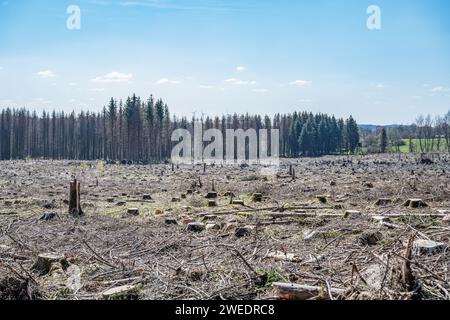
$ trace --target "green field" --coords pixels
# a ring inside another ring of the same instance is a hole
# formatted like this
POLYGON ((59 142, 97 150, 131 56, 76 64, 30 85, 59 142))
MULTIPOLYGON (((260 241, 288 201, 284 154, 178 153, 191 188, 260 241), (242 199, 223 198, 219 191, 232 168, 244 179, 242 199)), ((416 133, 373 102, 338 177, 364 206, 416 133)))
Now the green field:
MULTIPOLYGON (((433 152, 439 152, 437 151, 445 152, 449 149, 448 148, 445 138, 441 138, 439 151, 437 149, 438 139, 435 139, 434 144, 434 148, 433 152)), ((410 143, 409 139, 403 139, 403 140, 406 144, 400 147, 400 152, 405 153, 409 153, 410 149, 409 143, 410 143)), ((415 152, 419 153, 420 152, 421 152, 419 139, 412 139, 411 141, 414 147, 415 152)), ((395 151, 396 150, 394 146, 393 151, 395 151)), ((422 141, 424 141, 423 138, 422 141)), ((424 142, 423 143, 425 146, 424 142)))

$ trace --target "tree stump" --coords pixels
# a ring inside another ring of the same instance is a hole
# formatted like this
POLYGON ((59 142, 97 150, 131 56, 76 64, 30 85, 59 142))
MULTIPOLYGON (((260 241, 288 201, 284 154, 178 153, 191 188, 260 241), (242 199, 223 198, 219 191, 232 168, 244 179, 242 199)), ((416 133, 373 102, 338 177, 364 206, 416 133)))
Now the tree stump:
POLYGON ((410 209, 425 208, 429 206, 421 199, 408 199, 404 204, 404 206, 410 208, 410 209))
POLYGON ((125 285, 123 286, 117 287, 104 291, 102 294, 103 299, 108 300, 138 300, 139 294, 137 287, 133 285, 125 285))
POLYGON ((152 198, 150 194, 144 194, 143 196, 143 200, 152 200, 152 198))
POLYGON ((235 232, 235 236, 238 238, 246 237, 251 235, 254 228, 253 226, 243 226, 245 227, 240 227, 236 228, 235 232))
POLYGON ((59 254, 45 253, 47 254, 39 254, 37 259, 35 263, 32 267, 32 271, 33 270, 39 271, 40 275, 45 275, 49 273, 54 263, 61 263, 63 266, 68 263, 65 260, 64 256, 59 254))
POLYGON ((187 225, 187 231, 196 232, 198 233, 203 231, 205 229, 205 225, 202 223, 196 222, 192 222, 187 225))
POLYGON ((129 208, 127 211, 127 213, 131 215, 138 216, 139 214, 139 209, 137 208, 129 208))
POLYGON ((214 200, 209 200, 208 203, 208 207, 217 207, 217 202, 214 200))
POLYGON ((374 205, 377 206, 384 206, 392 203, 393 201, 392 199, 388 198, 379 198, 375 203, 374 205))
POLYGON ((80 199, 80 182, 75 179, 74 181, 70 183, 70 187, 69 206, 69 214, 75 216, 81 216, 84 214, 81 208, 80 199))
POLYGON ((261 193, 254 193, 252 196, 252 200, 255 202, 262 202, 262 197, 263 197, 261 193))
POLYGON ((207 199, 216 199, 218 196, 217 192, 211 191, 210 193, 209 191, 205 197, 207 199))

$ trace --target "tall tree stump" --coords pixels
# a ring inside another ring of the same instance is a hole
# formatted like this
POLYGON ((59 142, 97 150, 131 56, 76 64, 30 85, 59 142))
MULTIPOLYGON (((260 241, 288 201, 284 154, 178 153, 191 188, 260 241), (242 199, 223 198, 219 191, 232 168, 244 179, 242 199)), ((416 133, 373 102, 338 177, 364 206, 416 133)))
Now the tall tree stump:
POLYGON ((70 187, 69 206, 69 214, 75 216, 81 216, 84 214, 81 208, 80 199, 80 182, 75 179, 74 181, 70 183, 70 187))

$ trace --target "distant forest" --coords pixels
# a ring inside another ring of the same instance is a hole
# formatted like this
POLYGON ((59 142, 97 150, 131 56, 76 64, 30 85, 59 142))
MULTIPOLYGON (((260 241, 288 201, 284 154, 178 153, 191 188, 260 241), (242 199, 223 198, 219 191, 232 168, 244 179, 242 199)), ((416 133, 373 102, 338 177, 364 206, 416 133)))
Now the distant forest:
POLYGON ((111 99, 101 112, 66 113, 62 112, 44 112, 40 115, 24 108, 20 109, 3 108, 0 117, 0 160, 35 158, 82 160, 128 160, 145 163, 165 161, 170 158, 172 148, 175 142, 171 142, 172 131, 180 127, 192 131, 194 121, 202 121, 205 130, 212 128, 221 130, 224 135, 226 129, 269 129, 276 128, 280 130, 280 157, 318 156, 332 154, 353 153, 359 146, 359 138, 358 125, 352 117, 345 119, 337 119, 333 116, 303 112, 295 112, 291 114, 277 114, 273 117, 257 115, 224 115, 220 117, 212 117, 191 118, 171 116, 168 106, 160 99, 149 98, 145 100, 133 95, 124 102, 111 99))

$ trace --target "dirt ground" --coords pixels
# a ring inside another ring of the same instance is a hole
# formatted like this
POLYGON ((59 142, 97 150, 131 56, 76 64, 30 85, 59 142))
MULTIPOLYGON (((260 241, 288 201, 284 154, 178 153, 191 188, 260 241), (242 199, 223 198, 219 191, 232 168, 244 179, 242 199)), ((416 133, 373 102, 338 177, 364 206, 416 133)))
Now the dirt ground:
POLYGON ((261 176, 259 166, 235 167, 207 166, 205 173, 203 165, 176 167, 169 165, 127 165, 74 161, 0 161, 0 299, 274 299, 278 295, 271 285, 275 282, 293 283, 320 287, 318 299, 450 299, 448 246, 450 235, 450 158, 447 154, 432 158, 429 164, 420 163, 420 156, 410 155, 347 156, 333 156, 315 159, 283 160, 277 175, 261 176), (69 183, 75 176, 81 183, 81 201, 85 216, 72 218, 68 213, 69 183), (36 264, 39 255, 51 253, 57 258, 45 269, 36 264), (421 199, 419 207, 414 208, 403 205, 409 199, 421 199), (218 199, 206 199, 206 195, 213 190, 213 180, 218 199), (429 240, 436 246, 423 248, 418 240, 429 240), (346 290, 341 296, 333 295, 331 288, 346 290), (231 200, 244 200, 231 205, 231 200))

